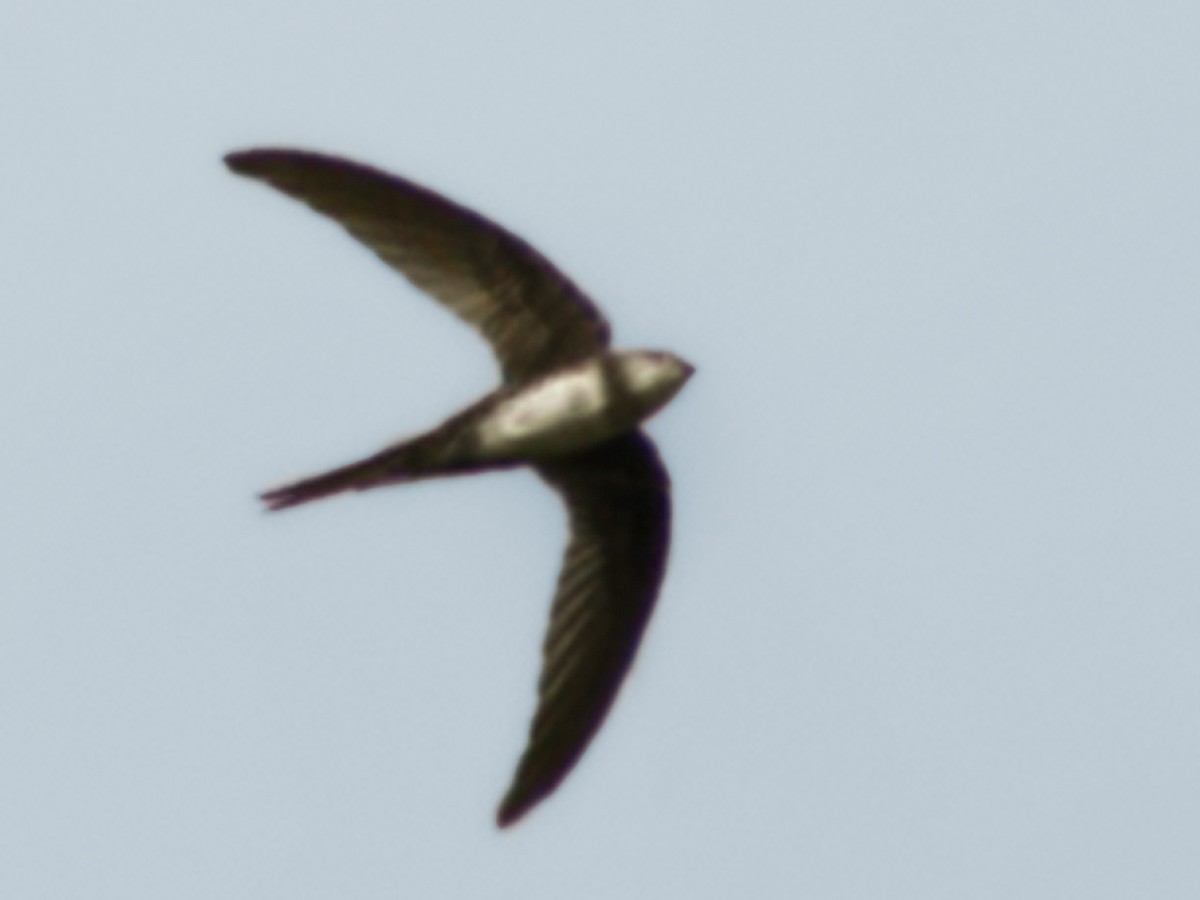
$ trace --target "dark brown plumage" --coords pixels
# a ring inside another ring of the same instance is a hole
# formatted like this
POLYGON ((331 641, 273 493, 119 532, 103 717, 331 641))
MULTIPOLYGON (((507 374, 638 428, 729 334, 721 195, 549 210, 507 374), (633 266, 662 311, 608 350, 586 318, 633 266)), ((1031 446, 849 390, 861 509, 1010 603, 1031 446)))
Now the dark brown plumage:
MULTIPOLYGON (((649 412, 631 414, 623 432, 581 451, 537 459, 481 458, 474 448, 479 426, 506 399, 580 362, 607 355, 610 326, 588 298, 530 245, 489 220, 413 183, 366 166, 313 153, 285 150, 254 150, 225 157, 232 171, 264 181, 334 220, 409 280, 484 335, 500 364, 505 386, 432 431, 353 464, 264 493, 269 508, 281 509, 339 492, 431 477, 528 463, 561 497, 569 514, 570 535, 552 606, 529 741, 496 819, 507 827, 557 788, 584 752, 606 716, 637 651, 664 575, 670 532, 670 482, 655 447, 636 423, 649 412)), ((636 398, 623 385, 613 381, 611 403, 631 404, 636 398)), ((681 366, 668 396, 691 374, 691 367, 672 357, 681 366)))
POLYGON ((390 266, 481 333, 490 344, 507 383, 519 383, 603 351, 610 342, 610 326, 586 296, 534 248, 499 225, 415 183, 357 163, 313 153, 288 150, 256 150, 230 154, 224 159, 233 172, 263 181, 333 219, 390 266))

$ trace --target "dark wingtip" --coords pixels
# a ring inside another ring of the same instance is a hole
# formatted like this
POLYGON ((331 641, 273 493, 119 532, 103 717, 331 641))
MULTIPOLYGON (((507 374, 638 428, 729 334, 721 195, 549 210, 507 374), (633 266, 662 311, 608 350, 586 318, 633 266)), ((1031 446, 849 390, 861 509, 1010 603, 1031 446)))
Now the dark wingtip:
POLYGON ((523 759, 513 782, 497 810, 496 819, 498 827, 506 828, 516 823, 542 802, 557 789, 578 758, 577 754, 566 764, 542 759, 535 765, 531 765, 529 759, 523 759))
POLYGON ((268 149, 251 149, 231 152, 222 157, 225 165, 232 171, 238 174, 254 176, 262 172, 263 164, 288 153, 287 151, 268 149))
POLYGON ((501 804, 496 813, 496 825, 502 829, 507 828, 519 821, 537 801, 526 798, 517 799, 510 793, 501 804))
POLYGON ((223 157, 223 161, 230 170, 237 173, 245 173, 247 165, 254 155, 255 151, 235 151, 227 154, 223 157))
POLYGON ((239 174, 257 176, 289 164, 304 164, 349 165, 345 160, 325 154, 308 150, 273 147, 263 147, 230 152, 223 157, 223 161, 230 170, 239 174))

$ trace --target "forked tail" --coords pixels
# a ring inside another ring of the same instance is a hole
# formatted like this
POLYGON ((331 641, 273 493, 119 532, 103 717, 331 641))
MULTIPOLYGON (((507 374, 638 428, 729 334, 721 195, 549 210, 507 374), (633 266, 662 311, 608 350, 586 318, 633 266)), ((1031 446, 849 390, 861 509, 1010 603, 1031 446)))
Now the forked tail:
POLYGON ((350 490, 361 490, 384 483, 403 480, 403 476, 389 469, 378 458, 372 457, 325 473, 280 486, 259 495, 270 510, 280 510, 350 490))
POLYGON ((507 462, 480 462, 462 458, 455 450, 456 433, 445 426, 421 436, 395 444, 372 456, 336 469, 274 488, 261 494, 261 498, 270 510, 280 510, 351 490, 358 491, 380 486, 413 481, 444 475, 494 468, 505 468, 514 464, 507 462))

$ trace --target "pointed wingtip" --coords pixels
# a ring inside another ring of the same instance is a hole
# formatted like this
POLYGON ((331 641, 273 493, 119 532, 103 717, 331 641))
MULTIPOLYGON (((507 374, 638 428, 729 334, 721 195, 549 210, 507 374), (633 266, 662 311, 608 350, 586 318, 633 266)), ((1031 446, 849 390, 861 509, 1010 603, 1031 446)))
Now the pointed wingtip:
POLYGON ((285 163, 320 158, 320 155, 306 151, 267 147, 233 151, 223 156, 223 161, 230 170, 238 174, 253 176, 259 176, 285 163))
POLYGON ((258 174, 262 171, 263 163, 268 161, 272 156, 278 156, 279 151, 260 149, 250 149, 230 152, 223 157, 224 164, 233 172, 237 174, 253 176, 258 174))
POLYGON ((496 817, 496 824, 498 828, 503 829, 507 828, 516 822, 518 817, 507 812, 502 806, 497 812, 496 817))
POLYGON ((510 791, 496 811, 496 823, 498 828, 505 829, 513 825, 521 819, 537 802, 536 798, 515 796, 514 791, 510 791))
POLYGON ((574 754, 565 765, 563 760, 546 759, 543 754, 535 754, 531 757, 528 749, 518 766, 512 783, 497 809, 496 822, 499 828, 507 828, 519 821, 556 791, 577 760, 579 754, 574 754))
POLYGON ((224 164, 232 171, 238 173, 244 172, 246 163, 251 155, 253 151, 234 151, 224 155, 223 160, 224 164))

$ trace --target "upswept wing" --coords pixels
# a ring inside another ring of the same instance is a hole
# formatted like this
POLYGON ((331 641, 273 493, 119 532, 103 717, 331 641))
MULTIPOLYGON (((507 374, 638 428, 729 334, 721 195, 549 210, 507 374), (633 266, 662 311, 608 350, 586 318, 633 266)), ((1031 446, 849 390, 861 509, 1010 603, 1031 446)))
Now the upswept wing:
POLYGON ((538 688, 538 702, 527 745, 510 788, 496 815, 500 826, 509 825, 555 789, 579 759, 603 721, 632 662, 653 607, 665 569, 670 529, 670 488, 668 475, 651 440, 639 430, 569 457, 536 465, 539 475, 560 494, 569 512, 570 534, 543 649, 543 666, 538 688))
POLYGON ((491 346, 507 383, 519 383, 605 350, 610 336, 609 324, 584 294, 528 243, 481 216, 407 180, 350 161, 303 151, 265 149, 231 153, 224 160, 233 172, 262 180, 331 218, 398 272, 482 333, 491 346))

